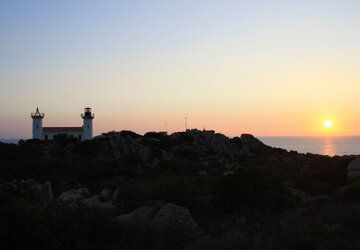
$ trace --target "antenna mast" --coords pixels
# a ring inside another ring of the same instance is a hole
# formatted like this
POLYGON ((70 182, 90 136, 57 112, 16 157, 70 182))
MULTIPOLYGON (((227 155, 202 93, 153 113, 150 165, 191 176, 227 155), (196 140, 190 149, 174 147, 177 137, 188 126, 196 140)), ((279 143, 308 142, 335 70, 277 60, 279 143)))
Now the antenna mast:
POLYGON ((187 117, 185 117, 185 133, 187 130, 187 117))

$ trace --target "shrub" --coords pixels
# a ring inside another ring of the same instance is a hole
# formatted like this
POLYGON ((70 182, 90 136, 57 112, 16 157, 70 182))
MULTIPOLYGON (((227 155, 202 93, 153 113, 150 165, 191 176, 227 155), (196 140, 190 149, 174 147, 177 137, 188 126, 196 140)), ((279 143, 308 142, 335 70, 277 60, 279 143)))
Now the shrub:
POLYGON ((184 146, 180 146, 182 147, 178 147, 174 153, 174 156, 180 159, 185 159, 194 160, 198 158, 198 154, 197 151, 190 147, 184 146))
POLYGON ((117 207, 124 212, 129 212, 151 201, 156 201, 171 202, 181 206, 185 206, 189 208, 196 207, 196 197, 203 192, 203 183, 199 182, 199 177, 169 176, 158 176, 158 177, 147 179, 138 179, 134 180, 125 187, 121 189, 117 198, 117 207))
POLYGON ((356 202, 360 202, 360 183, 356 183, 358 184, 347 185, 341 188, 340 189, 338 193, 338 197, 343 200, 356 202))
POLYGON ((142 136, 134 132, 127 130, 122 130, 121 132, 120 130, 120 135, 123 136, 129 136, 134 139, 141 137, 142 136))
POLYGON ((242 168, 233 174, 225 175, 220 175, 214 179, 210 187, 213 195, 213 201, 216 206, 222 209, 227 210, 231 210, 242 204, 248 206, 253 206, 266 205, 266 202, 270 199, 269 191, 273 191, 277 186, 271 183, 267 176, 261 174, 261 172, 251 169, 242 168))
POLYGON ((57 144, 63 147, 69 144, 71 144, 75 143, 80 142, 80 139, 73 136, 72 135, 70 136, 66 134, 57 134, 59 135, 55 135, 53 141, 57 144))
POLYGON ((21 200, 16 201, 18 202, 1 206, 0 211, 0 221, 1 225, 0 232, 0 242, 2 249, 26 249, 30 247, 33 249, 57 249, 102 248, 107 246, 97 246, 98 242, 104 242, 111 243, 111 241, 104 239, 100 240, 98 237, 100 229, 110 220, 113 215, 105 211, 82 206, 81 203, 70 207, 67 203, 59 204, 56 203, 47 205, 25 203, 21 200))

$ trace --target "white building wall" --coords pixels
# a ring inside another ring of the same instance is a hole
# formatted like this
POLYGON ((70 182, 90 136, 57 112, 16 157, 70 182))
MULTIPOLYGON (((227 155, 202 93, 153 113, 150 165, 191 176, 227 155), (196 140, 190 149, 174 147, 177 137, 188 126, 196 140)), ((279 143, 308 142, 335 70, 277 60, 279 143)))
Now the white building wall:
POLYGON ((33 118, 32 121, 33 119, 32 134, 32 138, 35 139, 42 139, 42 119, 40 118, 33 118))
POLYGON ((83 131, 84 135, 82 140, 88 140, 92 139, 93 135, 93 119, 88 119, 84 118, 83 121, 83 131))

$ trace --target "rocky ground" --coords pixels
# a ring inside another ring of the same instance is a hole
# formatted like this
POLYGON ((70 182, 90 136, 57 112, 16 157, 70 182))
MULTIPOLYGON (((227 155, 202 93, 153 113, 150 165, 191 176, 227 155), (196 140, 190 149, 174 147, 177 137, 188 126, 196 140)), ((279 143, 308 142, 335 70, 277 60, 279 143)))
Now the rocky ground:
POLYGON ((305 154, 269 147, 248 133, 232 139, 212 131, 189 130, 168 135, 161 133, 150 132, 142 136, 130 131, 110 132, 83 143, 61 135, 53 141, 22 140, 18 145, 0 143, 0 243, 3 249, 22 249, 26 248, 47 249, 360 249, 360 220, 358 216, 360 209, 360 156, 328 156, 305 154))

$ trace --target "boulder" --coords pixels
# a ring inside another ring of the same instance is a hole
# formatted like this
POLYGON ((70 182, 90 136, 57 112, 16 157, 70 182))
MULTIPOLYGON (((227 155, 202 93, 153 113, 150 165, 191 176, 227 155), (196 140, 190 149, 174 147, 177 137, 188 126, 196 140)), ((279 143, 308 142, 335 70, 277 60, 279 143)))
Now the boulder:
POLYGON ((232 171, 226 171, 223 175, 225 176, 232 175, 235 173, 232 171))
POLYGON ((55 180, 51 182, 52 186, 52 190, 54 194, 54 195, 59 196, 60 194, 69 190, 73 187, 67 183, 63 180, 55 180))
POLYGON ((270 148, 272 147, 267 146, 259 140, 252 135, 250 134, 242 134, 240 138, 241 140, 242 147, 244 151, 245 152, 250 155, 253 154, 263 154, 272 149, 270 148))
POLYGON ((137 225, 143 227, 145 227, 149 225, 154 214, 154 207, 148 206, 144 206, 135 210, 129 214, 126 214, 118 216, 117 219, 118 222, 123 223, 130 225, 137 225))
POLYGON ((113 205, 113 203, 109 201, 102 201, 102 199, 100 195, 96 195, 92 197, 84 200, 84 204, 88 205, 89 206, 98 208, 107 209, 113 209, 117 208, 113 205))
POLYGON ((123 132, 110 132, 102 134, 102 138, 106 138, 106 143, 102 144, 99 155, 103 158, 110 155, 117 160, 118 160, 130 155, 136 155, 142 158, 147 160, 151 159, 151 149, 144 145, 139 143, 136 139, 137 136, 130 135, 129 133, 123 132))
POLYGON ((348 173, 347 176, 349 180, 352 180, 360 176, 360 157, 356 157, 355 159, 350 162, 347 168, 348 173))
POLYGON ((173 157, 170 152, 164 151, 166 150, 161 149, 160 152, 161 150, 161 159, 164 160, 171 160, 173 157))
POLYGON ((36 190, 36 189, 39 184, 37 181, 31 178, 27 179, 23 182, 31 189, 34 190, 36 190))
POLYGON ((7 188, 12 191, 17 191, 18 188, 15 181, 11 181, 11 182, 4 183, 7 188))
POLYGON ((85 187, 81 188, 80 187, 77 191, 77 193, 85 197, 85 198, 89 198, 91 195, 89 189, 85 187))
POLYGON ((202 231, 200 227, 195 223, 192 217, 188 208, 179 206, 172 203, 168 203, 161 208, 156 214, 151 222, 151 226, 154 230, 162 235, 166 235, 170 232, 175 232, 179 231, 188 233, 190 235, 194 236, 199 235, 202 231))
POLYGON ((237 162, 231 162, 233 163, 229 163, 225 165, 226 168, 230 170, 238 169, 239 167, 239 163, 237 162))
POLYGON ((37 185, 35 190, 35 194, 39 199, 41 202, 45 203, 52 202, 53 200, 53 195, 51 183, 48 181, 47 181, 43 184, 39 184, 37 185))
POLYGON ((162 241, 181 233, 181 237, 190 238, 196 237, 203 233, 203 231, 194 221, 188 208, 169 203, 165 205, 161 202, 155 204, 147 205, 139 208, 128 214, 121 215, 116 218, 118 222, 131 227, 139 228, 144 231, 148 230, 152 232, 154 237, 159 237, 162 241))
POLYGON ((303 205, 319 207, 330 206, 328 205, 335 204, 336 202, 336 197, 327 195, 323 195, 319 196, 316 196, 308 198, 304 200, 303 205))
POLYGON ((112 190, 108 188, 104 188, 100 193, 100 198, 104 200, 108 200, 112 198, 112 190))
POLYGON ((58 201, 74 201, 79 199, 83 199, 85 198, 82 194, 78 193, 78 191, 74 189, 71 189, 65 192, 61 193, 57 200, 58 201))
POLYGON ((303 200, 308 200, 306 199, 312 198, 312 196, 299 189, 292 187, 287 187, 286 189, 292 196, 297 197, 298 197, 303 200))
POLYGON ((199 171, 198 174, 200 176, 207 176, 208 174, 208 172, 206 171, 199 171))
POLYGON ((113 193, 112 199, 115 200, 118 198, 120 192, 120 188, 116 188, 113 193))

